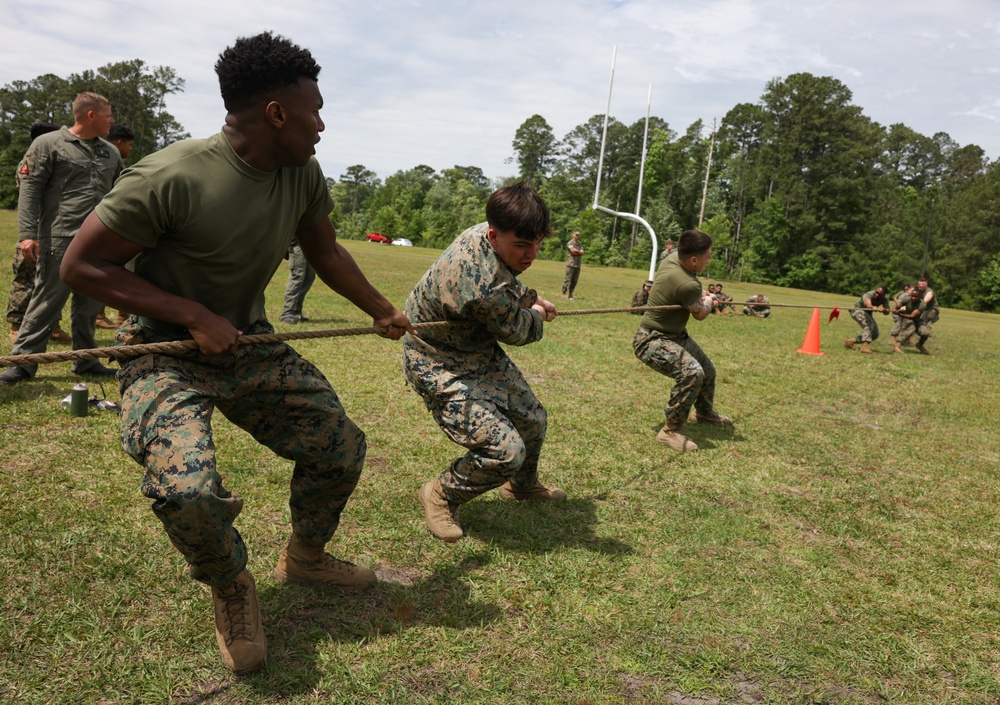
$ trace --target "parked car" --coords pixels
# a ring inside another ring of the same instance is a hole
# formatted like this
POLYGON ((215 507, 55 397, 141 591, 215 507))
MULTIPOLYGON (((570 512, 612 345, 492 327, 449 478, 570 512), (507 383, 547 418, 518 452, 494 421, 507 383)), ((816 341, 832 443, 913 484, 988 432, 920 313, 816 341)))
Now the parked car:
POLYGON ((391 244, 395 246, 413 247, 413 243, 409 239, 403 238, 398 238, 393 240, 391 244))
POLYGON ((393 239, 387 236, 383 235, 379 232, 374 232, 366 235, 366 239, 370 242, 386 244, 393 244, 393 239))

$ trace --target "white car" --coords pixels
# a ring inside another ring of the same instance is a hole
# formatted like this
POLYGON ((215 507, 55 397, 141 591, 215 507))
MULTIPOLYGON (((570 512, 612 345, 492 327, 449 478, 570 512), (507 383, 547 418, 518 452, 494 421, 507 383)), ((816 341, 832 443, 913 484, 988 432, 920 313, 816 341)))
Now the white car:
POLYGON ((397 238, 392 241, 391 245, 397 246, 412 247, 413 243, 409 239, 403 238, 397 238))

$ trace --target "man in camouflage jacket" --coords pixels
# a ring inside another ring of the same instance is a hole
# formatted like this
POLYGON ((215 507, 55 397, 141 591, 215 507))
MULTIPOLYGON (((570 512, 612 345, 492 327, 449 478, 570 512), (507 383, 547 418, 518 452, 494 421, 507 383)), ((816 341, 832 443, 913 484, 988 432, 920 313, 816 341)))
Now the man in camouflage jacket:
POLYGON ((551 233, 548 208, 534 190, 523 182, 496 190, 486 207, 487 220, 464 231, 427 271, 409 295, 405 311, 412 322, 450 321, 455 323, 404 337, 403 366, 408 383, 422 398, 438 424, 450 439, 468 450, 418 493, 431 534, 446 542, 456 541, 464 534, 457 521, 457 507, 498 486, 505 499, 560 501, 567 496, 561 489, 544 487, 538 480, 537 466, 547 427, 547 413, 499 343, 521 346, 542 339, 544 322, 554 320, 556 307, 523 285, 516 277, 536 259, 542 240, 551 233))

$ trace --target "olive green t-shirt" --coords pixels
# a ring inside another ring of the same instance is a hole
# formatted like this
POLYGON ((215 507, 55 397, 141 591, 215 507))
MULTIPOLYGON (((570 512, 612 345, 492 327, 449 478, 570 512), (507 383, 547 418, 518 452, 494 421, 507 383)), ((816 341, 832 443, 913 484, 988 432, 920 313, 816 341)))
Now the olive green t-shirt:
POLYGON ((647 311, 643 316, 640 325, 645 328, 669 334, 683 334, 690 316, 689 309, 702 298, 702 286, 700 280, 681 266, 676 250, 662 261, 656 272, 646 305, 651 306, 680 305, 685 308, 656 311, 647 311))
MULTIPOLYGON (((260 171, 243 162, 221 132, 207 139, 181 141, 150 155, 125 171, 95 211, 98 217, 112 231, 146 249, 137 257, 135 272, 163 290, 200 303, 241 329, 260 318, 264 310, 264 291, 300 226, 314 225, 330 215, 333 205, 321 169, 314 157, 305 167, 285 167, 273 172, 260 171)), ((165 333, 180 332, 176 325, 143 317, 142 323, 165 333)))

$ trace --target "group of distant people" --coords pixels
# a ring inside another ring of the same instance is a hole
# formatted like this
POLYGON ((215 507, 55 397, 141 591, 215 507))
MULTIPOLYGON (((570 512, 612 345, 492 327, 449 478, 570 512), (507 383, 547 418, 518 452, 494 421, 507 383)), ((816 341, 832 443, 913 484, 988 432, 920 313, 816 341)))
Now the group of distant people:
POLYGON ((890 337, 893 353, 904 353, 903 346, 913 344, 920 354, 930 354, 924 345, 932 334, 932 327, 939 319, 940 313, 936 296, 927 278, 921 277, 916 284, 907 284, 891 299, 895 306, 891 311, 887 286, 880 285, 862 295, 851 309, 850 314, 862 329, 859 334, 844 341, 844 347, 867 354, 874 354, 871 345, 881 335, 873 313, 879 312, 884 315, 892 314, 893 322, 890 337))
MULTIPOLYGON (((727 315, 734 315, 734 305, 732 296, 724 291, 724 284, 708 284, 707 294, 715 300, 716 304, 712 310, 712 314, 727 315)), ((757 294, 747 299, 742 309, 742 314, 755 317, 766 318, 770 316, 770 303, 768 297, 762 294, 757 294)), ((647 306, 650 291, 653 285, 653 280, 646 280, 638 291, 633 295, 630 306, 634 308, 647 306)), ((643 312, 635 311, 637 315, 643 312)))

